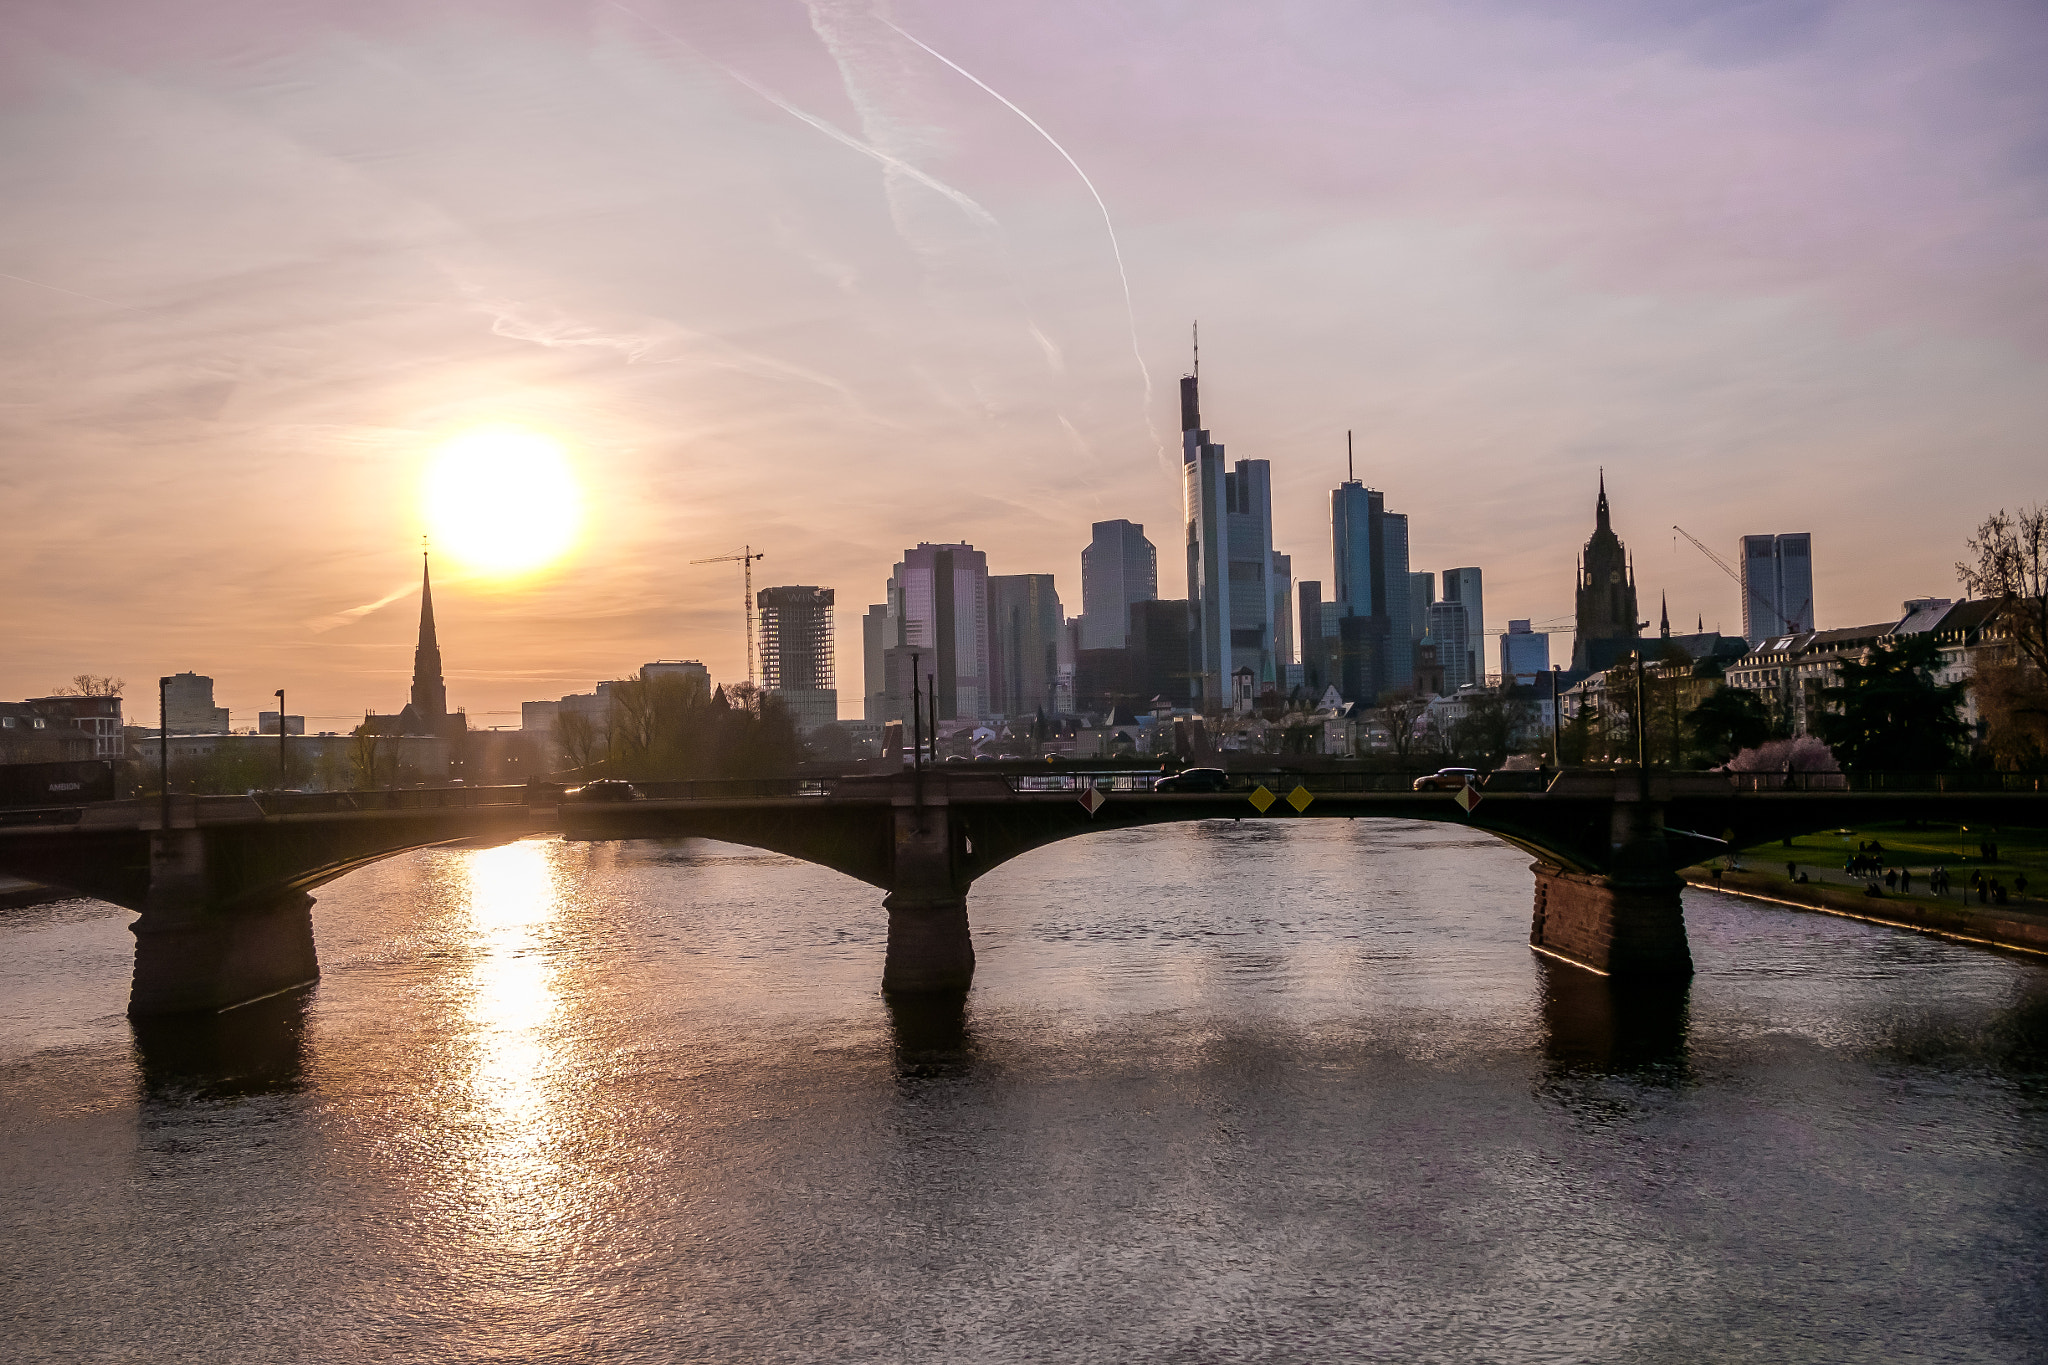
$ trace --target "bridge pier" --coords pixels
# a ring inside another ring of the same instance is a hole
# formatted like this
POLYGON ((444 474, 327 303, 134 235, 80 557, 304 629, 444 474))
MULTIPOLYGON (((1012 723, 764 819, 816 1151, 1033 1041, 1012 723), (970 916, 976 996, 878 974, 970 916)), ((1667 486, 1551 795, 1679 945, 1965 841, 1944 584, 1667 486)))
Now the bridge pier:
POLYGON ((975 962, 966 906, 966 886, 956 872, 956 836, 948 804, 909 804, 892 808, 893 844, 892 887, 884 902, 890 920, 882 986, 885 993, 962 992, 972 984, 975 962))
POLYGON ((1680 896, 1684 883, 1671 868, 1662 801, 1654 800, 1647 784, 1617 783, 1610 818, 1608 874, 1581 875, 1544 862, 1532 865, 1536 883, 1530 943, 1540 951, 1618 979, 1688 979, 1693 973, 1680 896))
POLYGON ((218 894, 206 836, 197 827, 154 831, 150 837, 150 884, 142 914, 132 928, 138 942, 128 1012, 131 1018, 218 1012, 315 982, 319 975, 311 918, 312 896, 295 890, 224 903, 218 894))

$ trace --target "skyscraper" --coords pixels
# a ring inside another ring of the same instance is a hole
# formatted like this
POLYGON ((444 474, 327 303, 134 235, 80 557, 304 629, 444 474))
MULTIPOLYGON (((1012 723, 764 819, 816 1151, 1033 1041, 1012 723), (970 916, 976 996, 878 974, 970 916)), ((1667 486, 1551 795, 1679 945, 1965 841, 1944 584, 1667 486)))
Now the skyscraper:
POLYGON ((887 603, 870 605, 862 620, 863 666, 863 719, 877 722, 901 718, 891 714, 885 700, 888 693, 888 683, 884 655, 885 650, 900 643, 897 619, 887 603))
POLYGON ((1352 477, 1330 494, 1335 598, 1339 620, 1339 647, 1342 658, 1334 672, 1346 699, 1371 705, 1382 692, 1409 687, 1413 681, 1415 641, 1411 626, 1411 597, 1407 516, 1386 511, 1383 494, 1352 477))
POLYGON ((1269 586, 1271 598, 1269 619, 1272 623, 1272 637, 1270 645, 1276 670, 1296 661, 1292 585, 1291 556, 1275 551, 1270 554, 1269 586))
POLYGON ((1481 569, 1468 567, 1442 571, 1442 602, 1459 605, 1465 613, 1466 649, 1462 660, 1452 658, 1440 647, 1439 655, 1450 690, 1455 691, 1458 686, 1483 684, 1485 669, 1485 636, 1481 569))
POLYGON ((763 692, 781 701, 802 732, 837 721, 833 618, 834 590, 812 586, 769 587, 758 591, 763 692))
POLYGON ((1053 690, 1057 677, 1058 636, 1063 626, 1063 615, 1052 574, 991 575, 988 579, 991 696, 990 713, 1007 717, 1032 716, 1041 710, 1054 712, 1053 690))
POLYGON ((891 579, 888 604, 900 622, 900 645, 922 651, 921 671, 932 676, 941 720, 978 720, 990 711, 988 578, 985 555, 967 544, 921 544, 905 552, 891 579))
POLYGON ((1753 646, 1770 637, 1814 631, 1811 533, 1743 536, 1741 550, 1744 636, 1753 646))
POLYGON ((1506 632, 1501 636, 1499 670, 1504 686, 1533 683, 1536 677, 1549 671, 1549 636, 1545 633, 1532 632, 1530 620, 1510 620, 1506 632))
POLYGON ((1190 667, 1194 706, 1210 713, 1230 706, 1233 676, 1247 670, 1255 693, 1278 682, 1275 651, 1270 464, 1262 460, 1239 461, 1234 469, 1226 469, 1224 448, 1207 440, 1209 433, 1200 427, 1198 378, 1186 375, 1181 382, 1183 434, 1183 490, 1187 529, 1186 556, 1190 626, 1190 667))
POLYGON ((1636 650, 1640 629, 1633 572, 1624 546, 1612 529, 1603 473, 1596 505, 1596 526, 1584 549, 1577 572, 1575 637, 1572 664, 1573 671, 1592 671, 1610 669, 1622 656, 1636 650))
POLYGON ((1143 525, 1120 519, 1093 523, 1091 544, 1082 550, 1082 649, 1123 648, 1127 643, 1130 604, 1158 599, 1157 557, 1155 548, 1145 536, 1143 525))

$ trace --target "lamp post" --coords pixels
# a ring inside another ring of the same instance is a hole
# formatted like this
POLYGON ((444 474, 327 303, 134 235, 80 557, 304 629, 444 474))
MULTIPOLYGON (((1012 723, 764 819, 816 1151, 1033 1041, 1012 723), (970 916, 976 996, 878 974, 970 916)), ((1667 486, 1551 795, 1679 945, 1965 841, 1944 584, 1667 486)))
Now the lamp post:
POLYGON ((1553 767, 1561 770, 1561 745, 1560 741, 1561 723, 1558 686, 1559 682, 1559 666, 1554 664, 1552 669, 1551 688, 1553 745, 1553 767))
POLYGON ((914 773, 921 770, 922 746, 922 693, 920 688, 921 676, 919 669, 920 654, 913 652, 913 695, 912 699, 913 747, 913 765, 914 773))
POLYGON ((167 832, 170 827, 170 798, 168 778, 168 739, 167 694, 171 677, 165 676, 159 678, 160 724, 160 827, 167 832))
POLYGON ((285 691, 281 688, 274 692, 279 704, 278 715, 279 743, 279 787, 281 791, 288 787, 288 754, 286 740, 287 726, 285 716, 285 691))

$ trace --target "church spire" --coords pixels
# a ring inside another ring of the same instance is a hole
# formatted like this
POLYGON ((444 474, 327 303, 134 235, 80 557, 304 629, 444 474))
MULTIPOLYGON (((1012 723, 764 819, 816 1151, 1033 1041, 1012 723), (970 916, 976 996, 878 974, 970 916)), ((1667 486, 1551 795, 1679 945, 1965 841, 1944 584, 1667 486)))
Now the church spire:
POLYGON ((412 709, 422 719, 436 724, 447 716, 446 696, 432 604, 430 572, 427 553, 423 550, 423 575, 422 602, 411 696, 412 709))
POLYGON ((1661 615, 1660 632, 1661 638, 1669 639, 1671 635, 1671 627, 1668 609, 1668 592, 1660 592, 1660 599, 1662 608, 1661 615))
POLYGON ((1596 508, 1596 529, 1600 531, 1610 530, 1609 506, 1604 484, 1604 466, 1600 469, 1599 490, 1596 508))

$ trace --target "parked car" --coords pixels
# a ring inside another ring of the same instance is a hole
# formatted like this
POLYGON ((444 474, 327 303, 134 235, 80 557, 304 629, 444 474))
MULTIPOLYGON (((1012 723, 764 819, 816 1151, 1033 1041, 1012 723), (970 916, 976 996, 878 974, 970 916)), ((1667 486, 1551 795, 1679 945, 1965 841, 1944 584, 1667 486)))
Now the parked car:
POLYGON ((1156 792, 1168 793, 1205 792, 1220 792, 1226 790, 1228 785, 1227 775, 1222 769, 1208 768, 1191 768, 1159 780, 1152 789, 1156 792))
POLYGON ((562 795, 562 799, 569 802, 592 803, 604 803, 627 802, 644 798, 629 781, 617 779, 600 779, 566 790, 562 795))
POLYGON ((1477 785, 1479 773, 1475 768, 1446 767, 1433 774, 1417 778, 1413 784, 1413 790, 1418 792, 1439 791, 1455 791, 1466 785, 1477 785))

